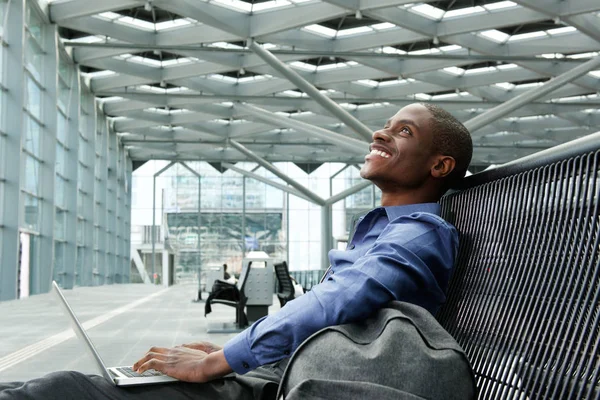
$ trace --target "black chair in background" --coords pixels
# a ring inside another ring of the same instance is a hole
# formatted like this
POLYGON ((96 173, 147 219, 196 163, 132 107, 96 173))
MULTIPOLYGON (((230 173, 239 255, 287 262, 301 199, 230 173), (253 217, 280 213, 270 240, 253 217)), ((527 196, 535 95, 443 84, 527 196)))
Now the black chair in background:
POLYGON ((252 261, 243 267, 236 285, 230 283, 222 280, 217 280, 213 286, 205 305, 205 316, 212 311, 211 304, 222 304, 236 308, 236 320, 234 324, 230 323, 208 324, 207 333, 233 333, 240 332, 248 326, 248 320, 244 310, 248 299, 244 291, 247 280, 251 269, 252 261))
POLYGON ((289 274, 289 270, 286 262, 284 260, 283 262, 274 264, 274 268, 276 275, 278 283, 278 287, 277 296, 280 302, 280 306, 282 307, 289 301, 295 298, 295 292, 293 284, 291 278, 289 274))

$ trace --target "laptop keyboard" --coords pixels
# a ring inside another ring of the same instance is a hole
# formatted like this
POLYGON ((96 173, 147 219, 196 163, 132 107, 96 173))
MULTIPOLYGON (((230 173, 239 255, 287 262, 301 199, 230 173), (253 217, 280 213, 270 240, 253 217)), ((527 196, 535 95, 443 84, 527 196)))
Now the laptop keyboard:
POLYGON ((158 371, 151 369, 146 371, 141 374, 140 374, 136 372, 130 367, 117 367, 119 368, 114 368, 117 370, 128 377, 134 378, 137 377, 146 377, 159 376, 163 376, 164 374, 158 371))

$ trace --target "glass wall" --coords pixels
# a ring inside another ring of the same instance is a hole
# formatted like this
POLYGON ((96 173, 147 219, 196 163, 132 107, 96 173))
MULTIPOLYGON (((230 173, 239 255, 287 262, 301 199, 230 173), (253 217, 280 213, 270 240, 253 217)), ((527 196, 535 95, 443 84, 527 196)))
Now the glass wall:
MULTIPOLYGON (((162 273, 163 251, 174 255, 176 276, 192 276, 199 267, 203 270, 226 263, 234 272, 240 270, 242 257, 250 251, 263 251, 276 259, 287 260, 291 270, 322 269, 322 211, 320 206, 232 170, 221 171, 206 162, 170 163, 166 161, 150 161, 133 173, 132 236, 133 246, 139 250, 149 273, 162 273), (152 262, 152 223, 156 224, 157 237, 154 246, 155 258, 152 262), (155 198, 151 195, 155 185, 155 198)), ((327 162, 316 169, 306 171, 293 163, 275 163, 276 167, 323 198, 328 198, 359 183, 359 167, 327 162)), ((334 246, 346 244, 349 222, 354 214, 371 208, 380 202, 380 192, 369 187, 334 204, 333 223, 334 246)), ((237 167, 281 184, 285 183, 265 169, 252 163, 236 163, 237 167)))
POLYGON ((93 285, 129 281, 130 190, 127 186, 131 181, 131 161, 116 134, 109 127, 106 118, 98 108, 94 98, 70 57, 57 39, 56 26, 47 24, 36 1, 0 1, 0 147, 0 301, 14 299, 48 291, 53 279, 66 289, 78 285, 93 285))

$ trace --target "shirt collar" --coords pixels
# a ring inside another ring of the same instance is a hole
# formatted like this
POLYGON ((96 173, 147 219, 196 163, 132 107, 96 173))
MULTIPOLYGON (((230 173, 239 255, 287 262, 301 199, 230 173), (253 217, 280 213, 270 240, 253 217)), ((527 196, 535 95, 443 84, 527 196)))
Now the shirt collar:
POLYGON ((421 203, 417 204, 413 204, 396 206, 392 206, 382 207, 386 211, 389 222, 397 218, 402 216, 409 215, 416 212, 425 212, 434 214, 439 216, 441 211, 440 205, 437 203, 421 203))

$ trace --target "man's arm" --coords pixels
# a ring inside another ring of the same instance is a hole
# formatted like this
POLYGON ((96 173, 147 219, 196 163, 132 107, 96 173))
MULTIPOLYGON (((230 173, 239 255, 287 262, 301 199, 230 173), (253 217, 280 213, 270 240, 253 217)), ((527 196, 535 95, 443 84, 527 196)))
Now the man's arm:
POLYGON ((445 301, 445 291, 457 249, 457 235, 455 229, 430 214, 423 214, 399 217, 388 225, 371 248, 351 266, 337 270, 323 282, 304 295, 287 303, 285 307, 275 314, 265 317, 231 340, 224 346, 224 354, 229 364, 236 373, 245 373, 257 367, 289 356, 308 336, 325 327, 353 322, 367 317, 393 300, 407 301, 421 306, 433 312, 445 301), (410 233, 406 227, 411 226, 410 233))

